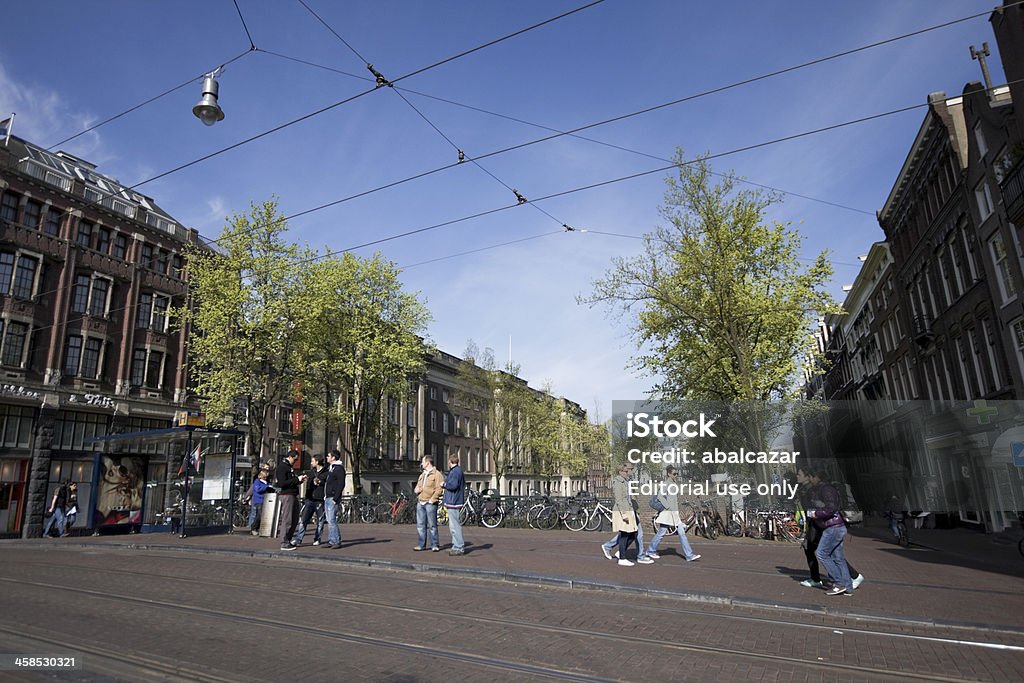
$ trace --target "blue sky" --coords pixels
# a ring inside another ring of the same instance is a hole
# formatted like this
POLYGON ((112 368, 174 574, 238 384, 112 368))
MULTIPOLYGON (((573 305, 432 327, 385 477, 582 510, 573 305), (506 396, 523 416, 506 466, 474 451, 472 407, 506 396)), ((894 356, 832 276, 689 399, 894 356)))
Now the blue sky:
MULTIPOLYGON (((454 162, 457 154, 432 124, 472 158, 551 134, 524 121, 565 131, 991 9, 994 0, 863 0, 855 3, 608 1, 407 79, 397 85, 429 123, 386 87, 253 142, 137 188, 186 224, 214 238, 227 216, 276 194, 288 216, 454 162)), ((10 0, 4 4, 4 40, 0 45, 0 112, 17 111, 14 133, 46 147, 194 77, 194 83, 59 147, 94 162, 129 186, 369 89, 365 64, 296 0, 237 0, 254 43, 260 50, 230 63, 219 78, 225 120, 207 129, 190 113, 201 92, 199 76, 249 49, 249 41, 232 0, 170 2, 10 0), (298 59, 350 74, 304 65, 298 59)), ((995 43, 986 16, 584 132, 589 137, 630 151, 564 136, 496 156, 457 167, 291 220, 292 236, 317 248, 341 249, 515 203, 509 186, 534 199, 666 165, 636 152, 670 159, 675 148, 714 154, 925 102, 930 91, 958 95, 966 82, 982 78, 968 46, 995 43)), ((625 369, 633 350, 626 324, 575 303, 615 258, 637 253, 640 241, 582 230, 638 236, 659 224, 664 172, 540 202, 524 205, 372 247, 405 268, 404 286, 425 296, 434 317, 429 336, 440 348, 460 356, 470 338, 505 360, 511 336, 513 357, 534 387, 550 381, 556 391, 609 418, 612 399, 640 399, 651 382, 625 369), (540 237, 499 248, 487 247, 532 236, 540 237), (580 230, 559 234, 562 222, 580 230)), ((883 237, 873 213, 882 206, 925 113, 922 109, 717 159, 713 166, 783 190, 859 209, 855 211, 789 195, 771 216, 799 227, 808 258, 827 246, 835 264, 834 294, 856 277, 858 256, 883 237)), ((305 0, 357 52, 391 80, 585 3, 560 1, 336 2, 305 0)), ((995 83, 1004 79, 995 53, 989 61, 995 83)))

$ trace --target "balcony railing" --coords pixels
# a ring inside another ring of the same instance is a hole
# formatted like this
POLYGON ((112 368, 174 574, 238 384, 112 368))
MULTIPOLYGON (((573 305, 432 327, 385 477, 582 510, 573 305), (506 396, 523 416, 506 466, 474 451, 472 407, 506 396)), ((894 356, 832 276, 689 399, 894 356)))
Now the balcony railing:
POLYGON ((935 335, 932 329, 932 321, 928 316, 922 315, 914 317, 913 324, 913 337, 916 342, 922 346, 924 346, 934 340, 935 335))
POLYGON ((1024 224, 1024 158, 1021 158, 1016 164, 1006 175, 1000 184, 1004 202, 1004 206, 1010 221, 1018 225, 1024 224))

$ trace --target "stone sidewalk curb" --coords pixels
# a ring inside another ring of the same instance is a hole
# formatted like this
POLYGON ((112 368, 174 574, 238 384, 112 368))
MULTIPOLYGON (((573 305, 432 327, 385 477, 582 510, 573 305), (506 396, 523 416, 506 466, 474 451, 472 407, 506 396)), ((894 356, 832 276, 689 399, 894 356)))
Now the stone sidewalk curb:
POLYGON ((0 543, 16 542, 20 545, 53 549, 75 548, 88 549, 108 548, 122 550, 162 551, 212 555, 219 554, 276 559, 323 564, 344 564, 348 565, 451 576, 462 576, 485 580, 575 590, 623 592, 650 597, 721 606, 784 611, 799 615, 840 617, 918 627, 962 629, 983 634, 1001 634, 1024 637, 1024 629, 1003 625, 996 627, 979 623, 904 617, 872 612, 856 612, 825 607, 817 608, 764 599, 707 593, 699 593, 650 588, 604 581, 472 567, 454 567, 421 562, 401 561, 354 556, 317 556, 301 555, 274 550, 257 550, 220 547, 202 547, 136 542, 105 542, 101 544, 78 542, 68 539, 58 545, 41 539, 7 539, 0 543))

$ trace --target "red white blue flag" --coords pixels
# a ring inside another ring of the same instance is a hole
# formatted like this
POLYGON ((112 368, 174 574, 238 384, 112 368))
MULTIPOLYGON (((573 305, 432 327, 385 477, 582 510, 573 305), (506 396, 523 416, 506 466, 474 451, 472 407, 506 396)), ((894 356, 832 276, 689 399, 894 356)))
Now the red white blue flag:
POLYGON ((13 123, 15 116, 13 112, 10 117, 0 121, 0 136, 4 136, 4 144, 6 147, 11 135, 11 131, 13 127, 13 123))

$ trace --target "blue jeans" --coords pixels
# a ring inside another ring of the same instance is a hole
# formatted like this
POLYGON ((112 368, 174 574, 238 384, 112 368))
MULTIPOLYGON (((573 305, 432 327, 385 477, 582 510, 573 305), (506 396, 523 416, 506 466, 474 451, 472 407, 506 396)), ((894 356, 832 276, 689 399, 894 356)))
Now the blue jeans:
POLYGON ((461 508, 448 508, 448 525, 452 540, 452 550, 464 550, 464 543, 461 520, 460 521, 461 508))
POLYGON ((314 541, 319 542, 321 539, 322 530, 324 525, 324 501, 317 501, 308 500, 303 503, 299 523, 292 541, 295 545, 300 545, 306 532, 309 522, 315 519, 314 541))
POLYGON ((815 554, 822 565, 824 565, 830 577, 836 585, 844 588, 848 591, 853 592, 852 582, 845 557, 843 545, 847 532, 845 525, 839 524, 834 526, 823 529, 815 554))
MULTIPOLYGON (((643 542, 643 525, 638 521, 637 537, 638 551, 638 559, 648 556, 643 542)), ((612 552, 619 543, 621 531, 619 533, 602 546, 612 552)))
POLYGON ((431 548, 439 547, 439 542, 437 524, 437 504, 418 502, 416 514, 417 521, 418 547, 425 549, 428 531, 431 544, 431 548))
MULTIPOLYGON (((676 528, 684 555, 687 560, 693 559, 694 555, 693 551, 685 535, 685 528, 682 524, 676 528)), ((647 550, 647 554, 656 553, 659 545, 662 539, 668 532, 671 527, 666 525, 659 525, 658 531, 652 540, 647 550)))
POLYGON ((43 537, 48 536, 53 525, 56 524, 59 537, 65 533, 65 517, 63 509, 55 506, 54 511, 47 521, 42 533, 43 537))
POLYGON ((328 531, 328 543, 332 545, 340 545, 341 541, 340 529, 337 520, 336 514, 338 505, 333 498, 327 498, 324 503, 324 507, 328 531))
POLYGON ((247 523, 248 528, 251 530, 258 530, 257 522, 260 520, 263 503, 252 503, 247 523))

